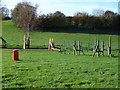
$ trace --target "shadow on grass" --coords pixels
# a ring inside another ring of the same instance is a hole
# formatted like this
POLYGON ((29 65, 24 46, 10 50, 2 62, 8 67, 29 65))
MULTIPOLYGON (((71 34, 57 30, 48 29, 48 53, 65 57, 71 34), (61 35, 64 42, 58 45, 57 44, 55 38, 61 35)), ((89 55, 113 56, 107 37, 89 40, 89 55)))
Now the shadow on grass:
POLYGON ((97 56, 98 55, 92 56, 94 55, 89 55, 87 56, 94 57, 108 57, 115 58, 119 58, 119 56, 112 55, 112 56, 107 55, 101 56, 103 55, 97 56))
POLYGON ((18 63, 21 63, 19 62, 24 61, 20 59, 18 60, 12 60, 18 63))
POLYGON ((115 55, 111 56, 113 58, 119 58, 119 56, 113 56, 115 55))

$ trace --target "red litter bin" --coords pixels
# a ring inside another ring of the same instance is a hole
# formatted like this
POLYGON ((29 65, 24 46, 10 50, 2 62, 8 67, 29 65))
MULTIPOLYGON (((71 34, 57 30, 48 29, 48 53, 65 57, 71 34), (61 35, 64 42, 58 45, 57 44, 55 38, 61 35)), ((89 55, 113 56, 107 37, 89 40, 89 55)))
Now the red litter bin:
POLYGON ((18 50, 13 50, 12 56, 12 60, 19 60, 19 55, 18 50))

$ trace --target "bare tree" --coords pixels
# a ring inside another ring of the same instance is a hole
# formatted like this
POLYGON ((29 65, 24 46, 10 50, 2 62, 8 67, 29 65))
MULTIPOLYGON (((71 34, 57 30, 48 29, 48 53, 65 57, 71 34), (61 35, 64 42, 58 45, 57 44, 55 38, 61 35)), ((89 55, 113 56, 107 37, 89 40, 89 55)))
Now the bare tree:
POLYGON ((92 12, 94 16, 102 16, 104 14, 104 10, 100 9, 94 9, 92 12))
POLYGON ((17 25, 19 27, 20 27, 25 30, 30 30, 31 27, 32 29, 32 23, 33 23, 36 16, 36 7, 31 6, 28 2, 23 2, 21 3, 20 3, 16 6, 12 12, 12 16, 13 20, 17 25))
POLYGON ((76 12, 74 16, 88 16, 88 13, 86 12, 77 12, 77 14, 76 12))
POLYGON ((6 7, 1 7, 1 14, 5 15, 5 17, 8 17, 9 15, 9 9, 6 7))

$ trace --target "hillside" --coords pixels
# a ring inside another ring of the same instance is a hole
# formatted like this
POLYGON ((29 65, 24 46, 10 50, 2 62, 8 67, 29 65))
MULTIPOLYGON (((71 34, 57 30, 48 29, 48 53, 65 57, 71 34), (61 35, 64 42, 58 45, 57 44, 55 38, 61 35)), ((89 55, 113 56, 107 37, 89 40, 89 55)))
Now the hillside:
MULTIPOLYGON (((80 40, 84 46, 88 46, 88 43, 90 43, 90 47, 93 47, 94 43, 94 42, 96 39, 97 38, 101 43, 104 39, 105 43, 105 47, 107 48, 109 36, 113 37, 112 38, 112 49, 118 49, 118 35, 101 34, 102 32, 100 34, 96 34, 80 33, 70 33, 54 32, 42 32, 33 31, 29 33, 31 34, 30 35, 31 39, 30 37, 31 42, 31 46, 35 47, 34 46, 48 45, 49 38, 54 38, 54 40, 56 44, 60 44, 60 45, 64 43, 65 41, 67 45, 68 44, 70 43, 70 47, 72 45, 73 41, 77 41, 80 40)), ((13 21, 9 20, 7 21, 3 21, 2 26, 3 26, 2 33, 3 38, 7 41, 8 45, 23 45, 23 37, 26 32, 16 27, 17 26, 13 23, 11 22, 13 21)))

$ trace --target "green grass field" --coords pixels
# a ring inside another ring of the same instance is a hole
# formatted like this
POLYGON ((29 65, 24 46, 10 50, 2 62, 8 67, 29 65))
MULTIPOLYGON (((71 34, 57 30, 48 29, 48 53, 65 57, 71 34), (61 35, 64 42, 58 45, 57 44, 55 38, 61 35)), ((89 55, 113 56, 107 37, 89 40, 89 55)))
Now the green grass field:
MULTIPOLYGON (((92 52, 90 51, 85 51, 86 56, 82 55, 78 56, 74 55, 72 55, 72 50, 69 55, 67 52, 66 54, 55 51, 44 49, 28 49, 24 50, 22 49, 18 49, 19 51, 19 61, 13 61, 12 58, 12 50, 14 49, 2 49, 2 87, 5 88, 118 88, 118 52, 116 51, 112 51, 113 57, 108 56, 106 50, 105 52, 105 56, 96 57, 92 57, 92 52)), ((98 34, 77 33, 72 33, 44 32, 31 32, 31 43, 35 45, 39 45, 39 43, 40 39, 43 43, 43 41, 47 44, 50 37, 51 39, 51 37, 55 39, 55 41, 60 41, 64 40, 73 42, 75 40, 79 40, 83 42, 84 43, 86 43, 90 41, 94 43, 94 40, 96 36, 100 41, 104 40, 107 45, 108 41, 108 37, 111 36, 112 38, 112 48, 114 49, 118 49, 118 35, 98 34)), ((25 32, 24 32, 16 27, 11 21, 3 21, 3 27, 2 34, 4 39, 11 45, 18 41, 19 45, 23 43, 23 36, 25 32)))
MULTIPOLYGON (((64 42, 64 41, 68 42, 73 43, 74 40, 80 40, 83 44, 84 45, 86 46, 89 42, 90 43, 93 45, 96 38, 99 40, 100 40, 100 42, 104 40, 105 42, 105 48, 107 48, 109 36, 113 37, 112 38, 112 49, 118 49, 118 35, 114 35, 102 34, 95 34, 79 33, 64 33, 60 32, 62 33, 54 32, 34 32, 36 31, 32 32, 31 31, 30 36, 31 44, 34 46, 38 46, 42 44, 48 45, 48 42, 50 38, 54 38, 55 43, 56 42, 58 42, 58 44, 60 44, 64 42)), ((16 25, 10 22, 12 21, 7 20, 9 21, 3 21, 3 27, 2 34, 3 38, 7 41, 7 43, 11 45, 15 45, 18 44, 23 45, 23 37, 26 32, 23 31, 19 29, 15 26, 16 25)))

